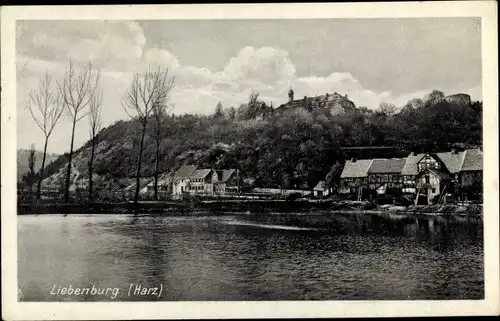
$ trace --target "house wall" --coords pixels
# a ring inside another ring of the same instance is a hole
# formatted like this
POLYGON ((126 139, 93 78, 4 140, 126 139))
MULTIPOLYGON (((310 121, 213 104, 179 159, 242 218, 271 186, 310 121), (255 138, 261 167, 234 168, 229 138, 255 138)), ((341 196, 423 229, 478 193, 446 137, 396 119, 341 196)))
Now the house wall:
POLYGON ((208 180, 201 178, 191 178, 188 185, 189 192, 192 194, 201 194, 206 193, 206 186, 205 188, 206 182, 208 180))
POLYGON ((461 186, 466 187, 479 183, 482 183, 483 178, 482 171, 465 171, 460 173, 460 175, 459 182, 461 186))
POLYGON ((418 187, 420 187, 424 189, 427 194, 427 202, 430 203, 435 196, 440 194, 441 190, 440 189, 441 181, 438 177, 433 174, 429 172, 429 173, 424 174, 418 178, 418 187))
POLYGON ((416 176, 414 175, 404 175, 403 177, 403 181, 402 192, 405 193, 416 193, 416 176))
POLYGON ((417 169, 419 173, 423 171, 428 168, 440 169, 442 166, 442 164, 437 160, 430 155, 426 154, 417 164, 417 169))
POLYGON ((360 178, 341 178, 340 182, 340 186, 339 193, 344 194, 349 194, 356 193, 359 187, 362 186, 367 186, 368 184, 368 179, 367 177, 364 177, 360 178))
POLYGON ((183 180, 178 180, 173 182, 172 194, 175 195, 180 195, 184 192, 188 192, 187 186, 188 188, 189 179, 181 179, 183 180))
POLYGON ((204 178, 194 178, 190 179, 188 186, 188 189, 189 193, 194 194, 212 194, 215 192, 214 183, 217 183, 218 179, 218 174, 214 171, 213 171, 208 175, 204 178))
POLYGON ((368 176, 368 180, 369 184, 368 187, 373 190, 377 189, 381 186, 387 184, 387 188, 402 188, 403 186, 403 179, 402 175, 398 174, 382 173, 378 173, 376 174, 369 174, 368 176))
POLYGON ((226 183, 219 182, 215 184, 214 185, 214 193, 221 194, 225 194, 226 192, 226 183))
POLYGON ((330 189, 324 189, 322 190, 314 190, 313 192, 314 196, 326 196, 330 195, 330 189))

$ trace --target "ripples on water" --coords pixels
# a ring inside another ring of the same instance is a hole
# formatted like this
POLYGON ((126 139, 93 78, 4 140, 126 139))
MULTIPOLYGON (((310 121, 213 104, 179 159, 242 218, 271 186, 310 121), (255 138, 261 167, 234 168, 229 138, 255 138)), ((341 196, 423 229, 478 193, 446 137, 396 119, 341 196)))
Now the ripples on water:
POLYGON ((54 285, 81 287, 91 286, 121 288, 115 300, 301 300, 468 299, 483 299, 483 222, 476 218, 434 217, 411 218, 400 216, 351 214, 339 215, 318 214, 245 215, 164 217, 112 215, 70 215, 66 217, 57 215, 19 216, 19 275, 20 299, 26 301, 113 300, 108 296, 59 296, 50 294, 54 285), (163 291, 160 297, 126 295, 131 283, 151 287, 162 287, 163 291))

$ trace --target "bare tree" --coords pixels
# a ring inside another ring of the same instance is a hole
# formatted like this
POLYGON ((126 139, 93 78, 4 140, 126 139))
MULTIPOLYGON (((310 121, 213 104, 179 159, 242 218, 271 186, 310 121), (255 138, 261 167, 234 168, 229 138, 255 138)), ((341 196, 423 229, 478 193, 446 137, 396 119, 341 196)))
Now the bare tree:
MULTIPOLYGON (((122 106, 128 115, 133 119, 137 119, 141 126, 141 132, 140 147, 138 153, 136 176, 136 187, 134 199, 134 205, 137 206, 138 202, 140 185, 141 167, 144 144, 144 140, 149 117, 157 110, 156 106, 166 106, 170 90, 173 86, 173 79, 169 80, 168 75, 168 70, 162 70, 159 68, 154 71, 149 70, 142 74, 135 74, 132 81, 131 86, 125 95, 122 106)), ((160 144, 158 140, 157 146, 160 144)))
POLYGON ((100 77, 100 71, 94 74, 91 63, 89 63, 82 68, 78 74, 76 72, 72 61, 70 61, 69 68, 66 73, 63 83, 59 85, 59 90, 72 121, 72 129, 70 149, 65 184, 65 191, 64 198, 67 203, 69 199, 69 192, 71 172, 75 130, 76 124, 89 113, 89 104, 93 98, 99 85, 100 77))
POLYGON ((43 178, 43 173, 45 165, 48 141, 64 110, 64 105, 60 95, 55 95, 51 90, 51 77, 47 72, 40 80, 38 88, 30 92, 27 100, 26 101, 26 106, 35 122, 43 133, 45 138, 43 154, 41 167, 39 173, 39 177, 37 189, 37 198, 40 198, 41 192, 41 185, 43 178))
MULTIPOLYGON (((155 160, 154 183, 154 198, 157 202, 158 198, 158 183, 159 173, 160 151, 160 144, 166 119, 168 114, 173 107, 174 106, 167 105, 168 93, 163 102, 159 102, 154 105, 153 110, 153 117, 155 121, 154 133, 156 154, 155 152, 155 160)), ((174 83, 174 79, 168 84, 168 88, 164 88, 169 91, 170 91, 174 83)))
POLYGON ((95 152, 96 140, 97 133, 100 131, 102 123, 101 110, 102 112, 102 91, 98 88, 93 96, 90 101, 89 106, 89 112, 88 116, 89 122, 89 133, 91 140, 91 154, 89 160, 88 166, 89 176, 89 184, 88 188, 89 196, 89 201, 93 201, 93 165, 95 152))

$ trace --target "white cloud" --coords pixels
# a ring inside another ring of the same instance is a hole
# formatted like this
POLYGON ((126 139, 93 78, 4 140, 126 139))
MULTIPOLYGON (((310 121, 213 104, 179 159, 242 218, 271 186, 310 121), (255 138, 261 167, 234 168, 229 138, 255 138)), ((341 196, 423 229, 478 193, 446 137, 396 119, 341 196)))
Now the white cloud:
POLYGON ((70 21, 65 21, 56 26, 54 22, 46 22, 42 25, 38 22, 24 22, 18 29, 21 33, 18 50, 19 54, 28 55, 32 58, 61 61, 70 59, 78 61, 93 61, 97 66, 122 67, 124 63, 136 63, 142 58, 143 50, 146 40, 141 27, 136 22, 122 21, 89 21, 83 24, 70 21))
MULTIPOLYGON (((68 60, 73 59, 78 62, 91 60, 97 68, 102 70, 101 85, 103 89, 103 120, 106 125, 127 117, 121 106, 122 98, 130 83, 133 73, 146 71, 148 67, 154 68, 158 66, 169 69, 170 74, 176 78, 175 87, 171 93, 170 102, 176 105, 173 113, 212 113, 220 100, 224 107, 237 106, 248 101, 249 94, 253 91, 258 92, 263 100, 274 103, 275 108, 288 100, 287 94, 289 87, 293 86, 296 98, 319 95, 336 92, 347 95, 358 106, 366 106, 373 109, 378 108, 381 101, 392 102, 399 106, 416 97, 422 97, 432 90, 426 89, 404 94, 394 94, 390 92, 376 92, 366 88, 349 72, 333 72, 326 77, 310 76, 297 76, 295 65, 287 51, 270 47, 255 48, 250 46, 243 48, 233 57, 229 59, 222 70, 212 70, 202 67, 183 65, 177 56, 167 48, 147 47, 147 40, 140 25, 134 22, 122 21, 91 21, 84 23, 65 21, 62 28, 59 22, 37 22, 21 23, 18 32, 19 41, 17 47, 18 95, 19 119, 23 121, 23 128, 36 128, 30 117, 22 107, 22 99, 29 90, 36 87, 36 81, 44 72, 49 71, 53 75, 54 81, 61 80, 68 65, 68 60)), ((65 134, 68 125, 65 121, 55 133, 54 143, 63 146, 54 150, 60 152, 68 149, 70 138, 65 134)), ((23 142, 21 147, 27 148, 32 141, 40 145, 39 136, 32 132, 20 132, 18 139, 23 142)), ((75 142, 78 147, 88 139, 87 125, 79 125, 75 142)), ((480 87, 464 90, 472 95, 473 99, 480 99, 480 87)))
POLYGON ((237 56, 230 59, 222 72, 227 78, 235 82, 245 84, 249 81, 251 82, 257 80, 265 84, 273 84, 278 81, 294 77, 296 70, 286 51, 268 47, 264 47, 257 49, 250 47, 245 47, 239 52, 237 56))
POLYGON ((178 59, 173 54, 166 50, 155 48, 153 48, 148 50, 145 56, 145 62, 149 65, 153 67, 159 67, 171 69, 178 68, 180 65, 178 59))

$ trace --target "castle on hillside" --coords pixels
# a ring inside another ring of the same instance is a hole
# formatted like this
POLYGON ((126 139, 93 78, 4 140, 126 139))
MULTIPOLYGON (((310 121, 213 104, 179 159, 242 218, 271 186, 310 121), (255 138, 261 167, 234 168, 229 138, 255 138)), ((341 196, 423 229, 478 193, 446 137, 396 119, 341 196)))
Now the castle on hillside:
POLYGON ((347 93, 344 96, 336 92, 332 94, 327 93, 324 95, 309 97, 305 96, 301 99, 294 99, 294 92, 291 87, 288 93, 288 99, 287 103, 283 104, 276 108, 277 111, 283 111, 298 108, 303 108, 309 111, 325 108, 329 108, 332 113, 338 113, 340 108, 342 112, 348 109, 354 109, 355 107, 354 103, 348 99, 347 93))

